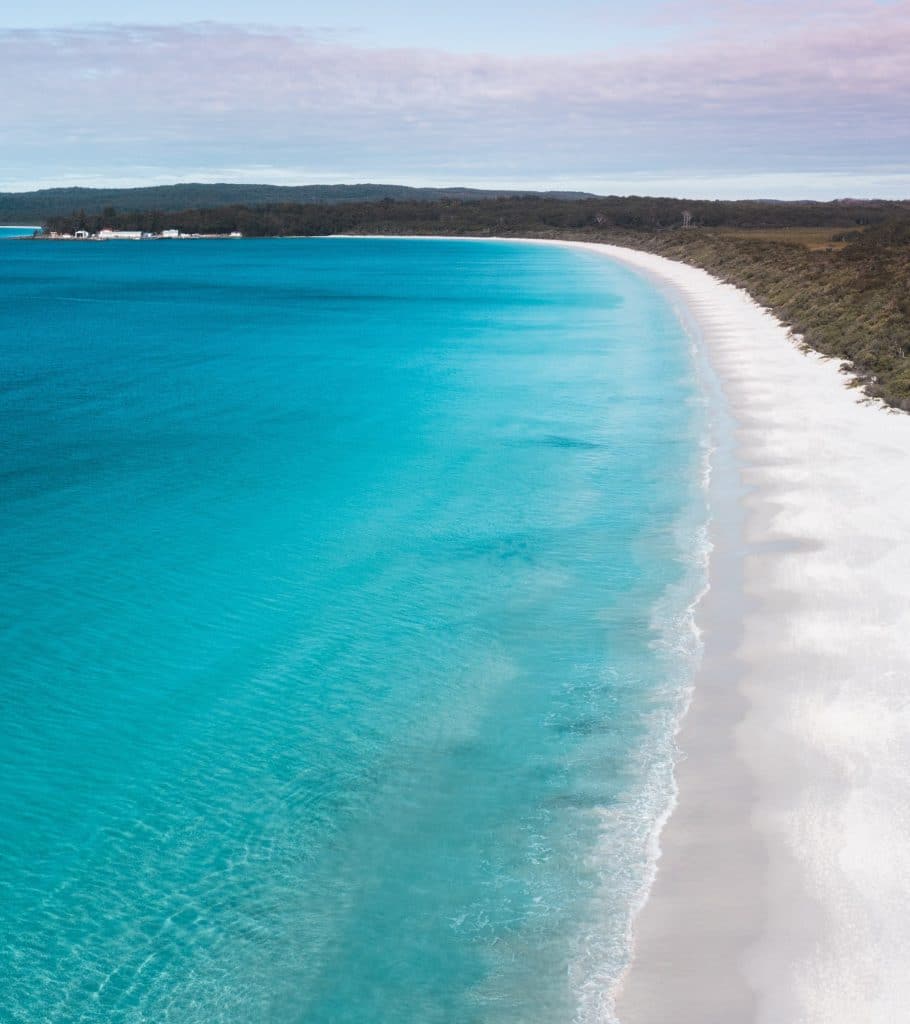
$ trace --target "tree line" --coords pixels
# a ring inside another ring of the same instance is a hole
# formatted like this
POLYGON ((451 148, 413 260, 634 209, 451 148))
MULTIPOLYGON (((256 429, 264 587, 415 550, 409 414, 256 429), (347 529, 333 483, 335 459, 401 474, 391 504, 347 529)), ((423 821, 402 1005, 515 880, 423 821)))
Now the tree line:
POLYGON ((687 224, 694 228, 773 228, 823 226, 848 230, 881 223, 891 218, 910 217, 910 204, 888 201, 805 203, 758 201, 712 201, 641 197, 605 197, 574 200, 519 195, 477 200, 443 199, 432 201, 396 200, 391 197, 372 202, 231 204, 214 207, 139 210, 110 207, 94 212, 82 209, 46 218, 45 227, 62 233, 82 229, 94 232, 102 228, 156 232, 169 227, 186 232, 218 234, 239 231, 245 235, 261 237, 344 233, 407 234, 546 234, 568 230, 596 232, 611 229, 635 231, 663 231, 687 224))

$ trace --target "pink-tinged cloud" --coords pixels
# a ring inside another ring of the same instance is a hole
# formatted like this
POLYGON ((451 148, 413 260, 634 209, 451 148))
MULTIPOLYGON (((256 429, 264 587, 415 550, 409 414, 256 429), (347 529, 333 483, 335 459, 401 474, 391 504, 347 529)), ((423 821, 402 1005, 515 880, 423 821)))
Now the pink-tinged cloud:
POLYGON ((594 169, 665 172, 675 168, 696 171, 910 170, 910 4, 837 3, 823 6, 763 3, 764 20, 756 20, 756 5, 686 4, 693 29, 659 52, 522 59, 413 50, 368 50, 326 41, 301 31, 219 26, 123 27, 45 32, 27 30, 0 32, 0 88, 5 99, 5 133, 20 167, 43 160, 61 168, 142 165, 291 165, 364 178, 395 166, 453 180, 513 174, 589 178, 594 169))

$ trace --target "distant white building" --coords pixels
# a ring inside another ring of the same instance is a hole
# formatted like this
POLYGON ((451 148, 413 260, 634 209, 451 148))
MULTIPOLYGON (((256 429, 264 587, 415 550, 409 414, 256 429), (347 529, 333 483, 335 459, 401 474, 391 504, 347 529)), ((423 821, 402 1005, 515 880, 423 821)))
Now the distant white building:
POLYGON ((180 233, 178 229, 166 229, 161 231, 160 238, 180 238, 180 233))
POLYGON ((83 240, 87 239, 91 236, 88 231, 83 229, 75 231, 74 238, 83 240))
POLYGON ((98 234, 98 238, 102 240, 141 240, 142 236, 142 231, 116 231, 108 229, 101 229, 98 234))

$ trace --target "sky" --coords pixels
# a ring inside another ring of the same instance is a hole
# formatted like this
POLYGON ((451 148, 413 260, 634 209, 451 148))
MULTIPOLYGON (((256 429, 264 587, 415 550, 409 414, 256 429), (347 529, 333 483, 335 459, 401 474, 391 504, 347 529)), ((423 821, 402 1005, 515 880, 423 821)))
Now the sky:
POLYGON ((194 180, 297 184, 365 181, 425 185, 578 189, 606 193, 723 198, 910 197, 910 0, 625 0, 564 0, 563 4, 463 1, 459 6, 341 0, 322 5, 284 0, 140 0, 136 2, 33 0, 0 11, 0 93, 3 97, 0 190, 15 191, 59 185, 135 185, 194 180))

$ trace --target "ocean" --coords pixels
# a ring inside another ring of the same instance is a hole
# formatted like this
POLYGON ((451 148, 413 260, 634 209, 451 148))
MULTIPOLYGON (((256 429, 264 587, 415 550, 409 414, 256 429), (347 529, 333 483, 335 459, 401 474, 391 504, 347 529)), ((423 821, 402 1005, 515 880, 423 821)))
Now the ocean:
POLYGON ((0 534, 4 569, 0 582, 0 1020, 100 1024, 544 1024, 612 1021, 611 988, 627 960, 629 918, 648 889, 657 827, 673 801, 672 741, 699 652, 691 608, 705 582, 705 407, 689 336, 667 298, 647 280, 593 252, 513 242, 392 238, 100 243, 0 243, 0 534))

